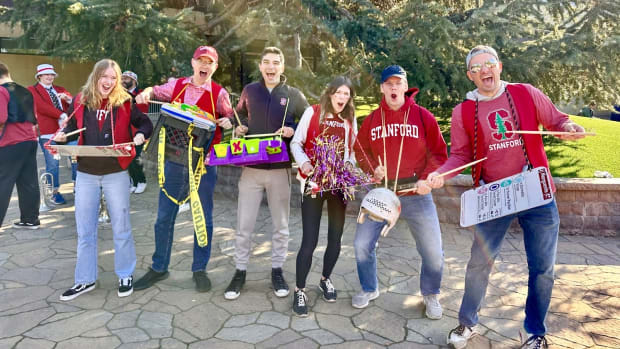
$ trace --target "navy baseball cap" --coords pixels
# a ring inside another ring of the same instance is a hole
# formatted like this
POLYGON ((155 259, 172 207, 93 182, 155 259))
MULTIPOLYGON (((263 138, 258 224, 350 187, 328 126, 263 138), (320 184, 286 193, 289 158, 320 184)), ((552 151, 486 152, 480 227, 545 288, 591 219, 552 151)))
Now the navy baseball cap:
POLYGON ((397 65, 392 65, 387 67, 382 71, 381 76, 381 83, 383 83, 389 78, 393 76, 396 76, 401 78, 402 79, 406 80, 406 73, 404 69, 401 66, 397 65))

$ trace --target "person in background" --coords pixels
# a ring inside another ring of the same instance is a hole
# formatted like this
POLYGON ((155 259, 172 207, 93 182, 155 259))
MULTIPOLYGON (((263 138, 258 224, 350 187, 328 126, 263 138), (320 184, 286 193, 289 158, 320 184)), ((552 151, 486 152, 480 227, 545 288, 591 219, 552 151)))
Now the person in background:
POLYGON ((35 107, 32 94, 29 90, 14 82, 11 78, 8 66, 0 61, 0 227, 1 227, 9 205, 11 196, 14 186, 17 186, 17 190, 20 213, 20 220, 13 223, 13 227, 31 229, 36 229, 40 228, 39 213, 40 196, 37 175, 36 151, 37 145, 35 107))
MULTIPOLYGON (((129 166, 128 171, 131 178, 131 183, 130 192, 137 194, 142 194, 145 190, 147 185, 145 176, 142 165, 139 158, 142 152, 144 145, 136 146, 136 156, 129 166)), ((121 78, 121 82, 123 86, 134 99, 141 92, 138 88, 138 77, 133 71, 123 71, 121 78)), ((142 112, 147 113, 148 109, 148 104, 138 104, 138 107, 142 112)))
MULTIPOLYGON (((44 146, 55 133, 56 133, 68 116, 66 112, 72 100, 71 94, 64 88, 53 83, 57 75, 52 65, 48 64, 39 64, 34 78, 38 81, 35 85, 28 87, 34 98, 36 109, 36 115, 39 127, 39 144, 43 153, 46 165, 46 172, 52 174, 53 190, 52 202, 58 205, 65 204, 66 200, 58 190, 60 185, 59 176, 59 158, 51 154, 44 146)), ((72 180, 75 181, 77 164, 72 162, 72 180)))

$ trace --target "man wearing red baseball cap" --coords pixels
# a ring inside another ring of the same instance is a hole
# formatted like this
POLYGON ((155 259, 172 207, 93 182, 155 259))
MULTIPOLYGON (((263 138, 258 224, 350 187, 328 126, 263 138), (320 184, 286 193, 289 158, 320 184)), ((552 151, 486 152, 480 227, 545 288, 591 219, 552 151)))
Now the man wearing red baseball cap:
MULTIPOLYGON (((136 96, 136 104, 148 103, 151 97, 161 101, 178 102, 197 106, 215 116, 218 125, 211 146, 218 143, 221 139, 221 128, 230 129, 232 125, 233 112, 227 91, 211 79, 218 66, 218 55, 216 49, 210 46, 200 46, 195 51, 191 60, 193 71, 193 76, 171 79, 165 84, 147 88, 136 96)), ((155 250, 152 258, 153 262, 147 273, 140 278, 134 285, 134 290, 142 290, 150 287, 158 281, 168 277, 168 267, 170 262, 175 221, 178 212, 179 206, 168 198, 160 189, 157 219, 154 227, 155 239, 155 250)), ((203 209, 209 243, 203 247, 199 247, 194 233, 194 244, 192 270, 197 292, 208 292, 211 288, 211 283, 205 272, 210 256, 212 243, 213 225, 212 217, 213 201, 213 193, 217 177, 216 168, 205 163, 207 172, 201 178, 198 192, 203 209)), ((189 186, 187 168, 174 162, 166 161, 164 172, 166 179, 165 188, 167 192, 173 195, 178 199, 186 197, 189 186)), ((210 149, 205 149, 206 154, 210 149)))

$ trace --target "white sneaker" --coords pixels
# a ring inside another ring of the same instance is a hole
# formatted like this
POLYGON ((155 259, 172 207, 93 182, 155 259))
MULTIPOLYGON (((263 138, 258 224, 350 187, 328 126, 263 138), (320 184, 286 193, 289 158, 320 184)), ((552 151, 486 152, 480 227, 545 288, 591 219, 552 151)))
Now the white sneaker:
POLYGON ((352 297, 352 306, 359 309, 367 307, 369 303, 369 301, 373 300, 379 297, 380 293, 379 290, 377 290, 370 292, 366 292, 362 290, 359 293, 352 297))
POLYGON ((130 189, 130 193, 134 193, 136 190, 136 186, 131 186, 130 189))
POLYGON ((138 183, 135 190, 135 194, 140 194, 144 192, 146 188, 147 184, 148 183, 138 183))
POLYGON ((178 213, 183 213, 181 212, 189 211, 190 209, 190 207, 189 202, 187 202, 179 206, 179 210, 178 213))
POLYGON ((434 294, 431 294, 423 296, 423 302, 426 307, 425 314, 429 319, 437 320, 442 318, 442 307, 438 300, 438 295, 434 294))
POLYGON ((462 325, 460 325, 450 331, 447 338, 447 344, 451 346, 456 349, 461 349, 466 347, 469 339, 477 333, 474 327, 469 327, 462 325))

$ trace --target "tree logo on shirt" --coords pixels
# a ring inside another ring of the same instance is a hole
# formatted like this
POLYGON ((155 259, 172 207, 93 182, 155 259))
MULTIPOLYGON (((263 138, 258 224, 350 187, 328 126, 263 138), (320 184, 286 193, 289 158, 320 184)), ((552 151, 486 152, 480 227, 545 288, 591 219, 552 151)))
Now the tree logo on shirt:
POLYGON ((510 119, 510 114, 506 110, 500 109, 492 112, 488 114, 487 119, 489 126, 494 132, 492 132, 493 138, 497 141, 505 140, 511 138, 512 138, 512 132, 514 128, 512 121, 510 119))

